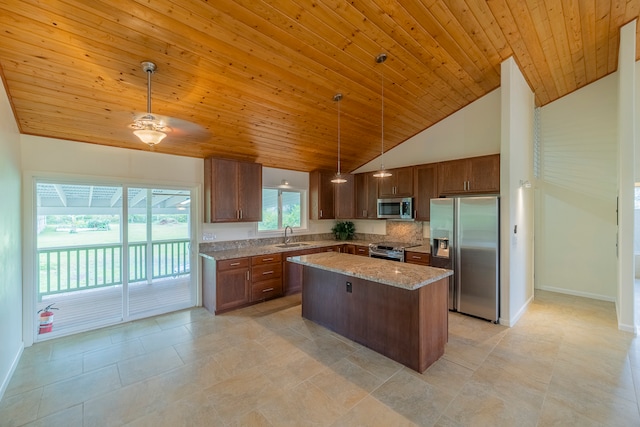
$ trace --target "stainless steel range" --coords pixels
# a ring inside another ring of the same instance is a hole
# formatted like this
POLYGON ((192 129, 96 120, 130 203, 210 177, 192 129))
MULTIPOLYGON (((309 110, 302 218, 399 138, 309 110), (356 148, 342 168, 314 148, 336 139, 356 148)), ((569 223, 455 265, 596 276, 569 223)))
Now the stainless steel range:
POLYGON ((405 249, 417 245, 413 244, 400 242, 381 242, 377 243, 371 243, 369 246, 369 257, 404 262, 405 260, 405 249))

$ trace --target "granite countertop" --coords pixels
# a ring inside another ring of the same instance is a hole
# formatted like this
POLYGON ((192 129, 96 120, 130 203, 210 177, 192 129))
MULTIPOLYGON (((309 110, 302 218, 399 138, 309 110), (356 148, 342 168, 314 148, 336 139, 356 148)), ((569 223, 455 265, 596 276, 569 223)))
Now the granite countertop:
POLYGON ((452 275, 452 270, 417 265, 340 253, 328 252, 292 257, 288 257, 288 261, 300 264, 380 283, 409 290, 414 290, 452 275))
POLYGON ((239 258, 289 252, 294 251, 332 246, 346 244, 352 244, 360 246, 368 246, 370 242, 357 240, 340 241, 332 240, 321 240, 317 241, 292 242, 293 245, 300 243, 304 244, 299 246, 279 247, 279 245, 265 245, 231 249, 212 251, 202 251, 198 254, 205 258, 219 261, 228 259, 239 258))
POLYGON ((424 245, 422 245, 414 247, 409 247, 405 250, 409 252, 414 252, 421 253, 430 254, 430 245, 428 244, 424 245))

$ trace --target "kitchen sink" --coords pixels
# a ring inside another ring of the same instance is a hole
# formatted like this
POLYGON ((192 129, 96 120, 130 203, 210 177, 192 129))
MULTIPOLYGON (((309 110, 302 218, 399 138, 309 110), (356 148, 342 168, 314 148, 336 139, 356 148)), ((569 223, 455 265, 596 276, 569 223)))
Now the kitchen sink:
POLYGON ((308 243, 284 243, 286 244, 281 244, 275 245, 276 247, 281 248, 293 248, 297 247, 304 246, 308 245, 308 243))

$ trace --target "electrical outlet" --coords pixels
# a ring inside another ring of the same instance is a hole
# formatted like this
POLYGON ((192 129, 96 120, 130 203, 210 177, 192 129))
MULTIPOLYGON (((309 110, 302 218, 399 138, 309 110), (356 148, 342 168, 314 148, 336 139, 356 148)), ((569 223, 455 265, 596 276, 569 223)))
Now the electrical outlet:
POLYGON ((216 234, 212 233, 203 233, 202 238, 203 241, 211 241, 216 240, 217 237, 216 234))

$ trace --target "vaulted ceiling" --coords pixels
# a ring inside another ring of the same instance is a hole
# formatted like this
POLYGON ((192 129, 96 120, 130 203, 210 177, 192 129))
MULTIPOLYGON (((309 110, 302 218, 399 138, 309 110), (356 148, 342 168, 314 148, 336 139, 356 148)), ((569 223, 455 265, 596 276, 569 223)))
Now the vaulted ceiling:
POLYGON ((257 161, 266 166, 297 170, 336 169, 338 108, 333 96, 340 91, 342 171, 350 171, 380 155, 383 122, 385 152, 500 86, 500 63, 512 55, 535 93, 536 105, 543 106, 616 70, 620 26, 639 17, 640 0, 426 0, 416 1, 362 0, 345 1, 327 0, 141 0, 135 1, 85 0, 0 0, 0 70, 21 133, 148 151, 128 127, 134 116, 147 108, 147 77, 139 64, 146 59, 157 63, 157 72, 152 75, 152 112, 173 118, 168 136, 154 151, 196 157, 214 156, 257 161), (389 56, 385 63, 377 64, 374 57, 383 52, 389 56), (384 123, 381 93, 384 87, 384 123))

